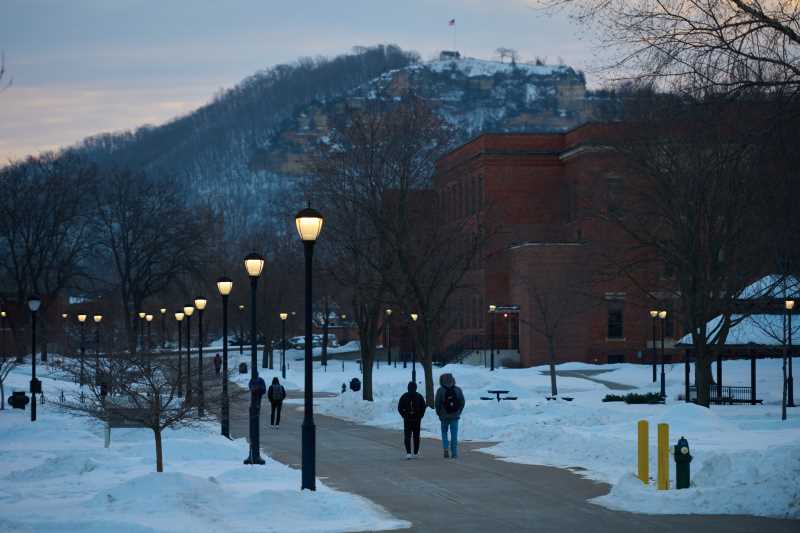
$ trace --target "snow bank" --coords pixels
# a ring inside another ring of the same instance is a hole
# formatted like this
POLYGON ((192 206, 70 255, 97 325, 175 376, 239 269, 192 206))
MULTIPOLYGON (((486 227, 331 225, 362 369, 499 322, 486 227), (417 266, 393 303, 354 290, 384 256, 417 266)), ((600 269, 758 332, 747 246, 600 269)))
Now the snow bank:
MULTIPOLYGON (((300 491, 300 472, 267 458, 264 467, 244 466, 241 460, 249 453, 244 439, 230 441, 219 436, 217 424, 203 423, 196 427, 164 432, 163 438, 165 473, 155 473, 153 433, 144 429, 114 429, 110 449, 103 448, 102 428, 93 421, 61 412, 51 403, 39 407, 39 420, 31 424, 28 411, 8 409, 0 412, 0 531, 74 532, 124 532, 305 531, 314 532, 391 529, 408 527, 408 523, 393 518, 381 508, 360 497, 331 489, 318 481, 316 492, 300 491)), ((7 391, 25 389, 30 367, 20 367, 10 376, 7 391)), ((52 395, 57 388, 74 389, 74 385, 43 377, 43 388, 52 395)))
POLYGON ((570 68, 562 65, 533 65, 521 63, 514 64, 470 58, 463 58, 456 60, 437 60, 424 64, 427 68, 434 72, 440 73, 450 71, 454 69, 468 77, 488 76, 492 76, 498 73, 509 74, 516 70, 520 71, 525 75, 545 76, 560 73, 564 73, 570 68))

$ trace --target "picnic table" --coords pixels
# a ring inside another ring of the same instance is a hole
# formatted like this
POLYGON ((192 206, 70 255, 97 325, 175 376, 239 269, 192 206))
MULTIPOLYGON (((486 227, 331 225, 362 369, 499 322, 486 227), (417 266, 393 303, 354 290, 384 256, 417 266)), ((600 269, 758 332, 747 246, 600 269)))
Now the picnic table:
MULTIPOLYGON (((507 395, 511 391, 505 390, 487 390, 488 393, 496 395, 496 399, 498 403, 502 400, 517 400, 517 397, 509 396, 501 397, 501 395, 507 395)), ((495 398, 481 396, 481 400, 492 400, 495 398)))

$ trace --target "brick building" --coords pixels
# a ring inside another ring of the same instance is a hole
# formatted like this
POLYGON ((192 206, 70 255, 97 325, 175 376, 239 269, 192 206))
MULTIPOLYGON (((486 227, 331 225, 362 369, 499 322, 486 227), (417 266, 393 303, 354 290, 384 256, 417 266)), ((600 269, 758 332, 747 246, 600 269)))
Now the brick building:
MULTIPOLYGON (((603 149, 603 139, 615 133, 615 126, 588 124, 564 133, 534 134, 521 133, 483 134, 443 156, 438 162, 433 184, 449 220, 458 223, 480 215, 491 233, 485 248, 456 300, 461 313, 456 329, 450 333, 444 344, 471 347, 486 346, 491 319, 487 311, 491 303, 499 308, 493 318, 495 343, 497 347, 519 351, 520 364, 527 366, 548 361, 550 340, 559 361, 611 362, 626 361, 652 361, 652 324, 648 311, 655 306, 669 311, 664 324, 667 354, 677 334, 671 299, 646 294, 629 280, 608 276, 603 266, 630 244, 616 226, 603 221, 602 215, 624 207, 624 182, 615 171, 615 159, 609 150, 603 149)), ((651 288, 665 275, 652 272, 651 288)))

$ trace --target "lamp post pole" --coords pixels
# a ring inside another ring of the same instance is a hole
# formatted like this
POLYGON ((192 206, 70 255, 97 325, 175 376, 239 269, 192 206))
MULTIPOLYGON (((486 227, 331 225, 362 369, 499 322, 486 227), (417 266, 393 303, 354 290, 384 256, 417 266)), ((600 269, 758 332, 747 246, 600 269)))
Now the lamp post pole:
POLYGON ((281 369, 282 379, 286 380, 285 348, 286 350, 286 321, 288 317, 288 313, 282 311, 279 316, 281 320, 282 335, 281 346, 281 369))
POLYGON ((489 311, 491 316, 490 325, 490 371, 494 371, 495 361, 495 327, 496 305, 493 304, 489 306, 489 311))
POLYGON ((412 320, 412 382, 416 383, 416 353, 417 349, 416 340, 416 323, 418 319, 418 314, 412 313, 410 316, 412 320))
POLYGON ((304 368, 305 372, 304 409, 304 418, 302 424, 302 442, 301 489, 315 490, 316 451, 315 434, 315 426, 313 416, 313 357, 312 334, 312 270, 313 248, 322 228, 324 220, 321 214, 309 206, 296 214, 295 221, 298 232, 304 247, 305 268, 305 353, 304 368))
POLYGON ((792 347, 792 312, 794 305, 794 301, 792 300, 787 301, 788 321, 788 358, 787 356, 788 364, 787 393, 787 407, 795 407, 793 389, 792 356, 793 358, 792 347))
POLYGON ((207 304, 207 300, 203 297, 199 297, 194 300, 195 307, 198 311, 198 396, 198 416, 202 418, 204 415, 204 391, 203 368, 203 346, 204 342, 203 335, 203 317, 205 308, 207 304))
POLYGON ((182 312, 175 312, 174 315, 178 324, 177 328, 178 332, 178 346, 177 350, 178 354, 178 358, 177 369, 178 373, 177 380, 177 393, 178 397, 183 397, 183 389, 182 366, 182 326, 181 322, 183 321, 185 314, 182 312))
POLYGON ((223 324, 223 337, 222 386, 221 425, 221 434, 230 439, 230 432, 228 382, 228 299, 233 287, 233 282, 230 278, 222 277, 217 280, 217 288, 222 298, 223 324))
POLYGON ((239 305, 239 347, 239 352, 241 356, 243 354, 244 338, 244 326, 243 317, 245 306, 243 305, 239 305))
POLYGON ((392 364, 391 352, 390 335, 390 320, 392 312, 392 309, 386 309, 385 339, 385 343, 387 352, 387 365, 391 366, 392 364))
POLYGON ((161 347, 163 351, 166 347, 166 331, 165 318, 167 310, 166 308, 160 308, 161 320, 161 347))
POLYGON ((77 316, 80 326, 80 368, 79 383, 82 388, 85 382, 84 362, 85 356, 85 322, 87 318, 87 314, 80 314, 77 316))
POLYGON ((36 320, 37 312, 40 306, 41 302, 38 297, 33 296, 28 299, 28 306, 31 313, 31 349, 32 361, 30 387, 31 397, 31 421, 34 422, 37 420, 37 409, 36 394, 41 392, 40 383, 36 377, 36 320))
POLYGON ((658 317, 659 312, 656 310, 650 310, 649 313, 651 318, 652 326, 652 382, 655 383, 657 379, 657 360, 656 331, 656 320, 658 317))
POLYGON ((183 306, 184 314, 186 318, 186 360, 186 393, 185 400, 187 404, 191 405, 192 399, 191 374, 191 317, 194 312, 194 306, 183 306))
POLYGON ((100 338, 101 333, 100 330, 100 324, 102 320, 103 316, 99 314, 93 315, 93 319, 96 325, 95 338, 95 384, 98 384, 100 366, 99 362, 100 346, 101 345, 100 338))
POLYGON ((144 325, 146 314, 143 310, 138 313, 139 320, 138 327, 139 331, 138 338, 138 346, 141 351, 145 351, 144 334, 144 325))
POLYGON ((660 379, 661 377, 660 388, 660 394, 662 398, 666 398, 665 385, 665 352, 664 348, 665 326, 666 323, 665 320, 668 312, 663 310, 659 312, 659 316, 661 328, 661 372, 660 379))
POLYGON ((248 457, 243 463, 248 464, 266 464, 260 455, 260 430, 259 426, 260 398, 256 392, 257 381, 259 377, 257 363, 257 316, 256 312, 257 296, 257 282, 264 265, 264 257, 251 252, 244 260, 245 267, 250 278, 251 290, 251 369, 249 423, 250 448, 248 457))

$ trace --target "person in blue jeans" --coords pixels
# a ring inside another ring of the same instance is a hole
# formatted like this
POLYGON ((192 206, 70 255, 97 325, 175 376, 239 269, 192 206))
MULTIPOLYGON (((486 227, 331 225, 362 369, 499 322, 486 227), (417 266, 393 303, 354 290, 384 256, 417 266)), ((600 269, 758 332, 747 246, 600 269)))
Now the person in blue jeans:
POLYGON ((444 458, 452 457, 454 459, 458 457, 458 426, 460 417, 465 405, 465 401, 463 393, 461 389, 455 385, 455 380, 451 373, 445 373, 440 376, 440 386, 435 395, 435 409, 441 423, 442 441, 444 452, 444 458))

